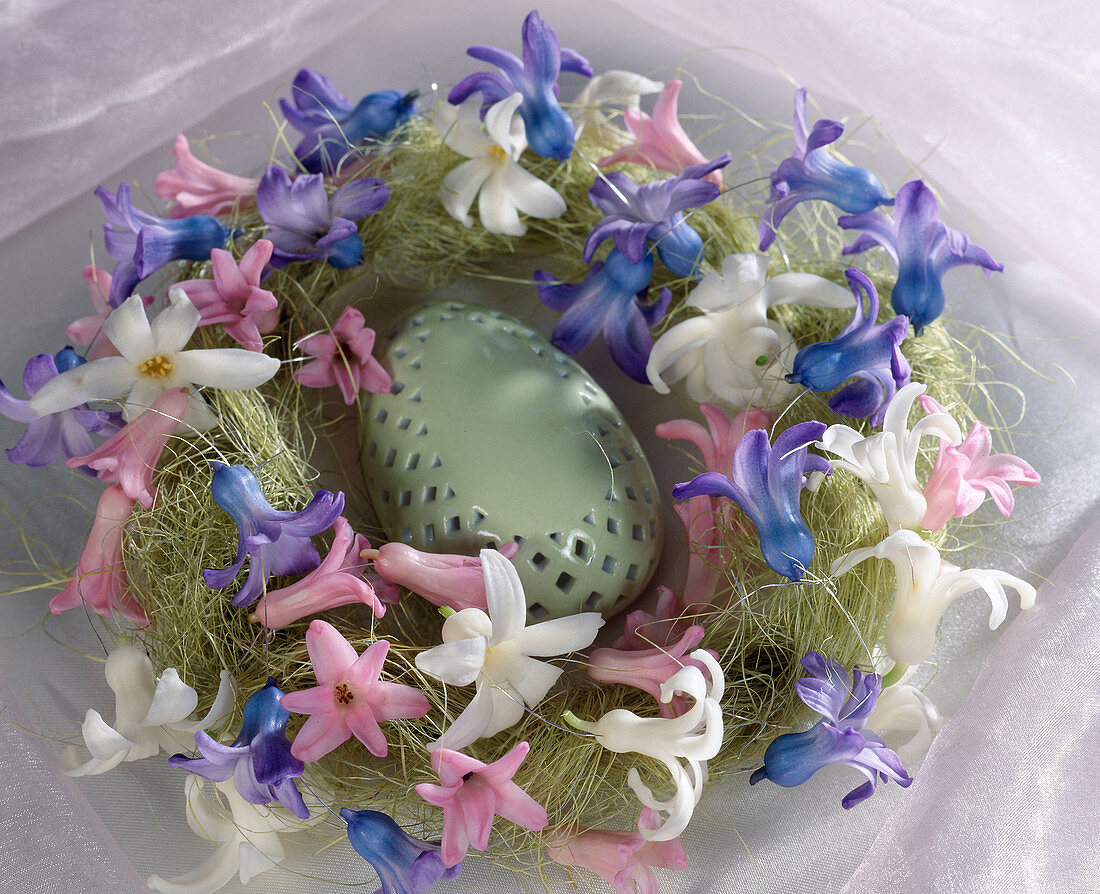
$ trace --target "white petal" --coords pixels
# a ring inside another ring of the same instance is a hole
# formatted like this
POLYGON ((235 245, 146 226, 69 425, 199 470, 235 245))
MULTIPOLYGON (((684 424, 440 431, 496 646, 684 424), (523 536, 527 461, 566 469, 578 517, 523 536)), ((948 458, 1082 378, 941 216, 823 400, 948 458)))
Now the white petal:
POLYGON ((486 593, 488 613, 493 625, 493 634, 489 645, 494 645, 512 638, 524 628, 526 617, 526 601, 521 581, 513 564, 496 550, 484 549, 479 552, 486 593))
POLYGON ((211 408, 196 391, 190 390, 187 410, 182 423, 183 428, 190 431, 206 431, 217 426, 219 420, 211 408))
POLYGON ((229 841, 222 844, 208 859, 191 870, 168 880, 157 875, 148 876, 147 883, 149 887, 162 894, 207 894, 217 891, 230 882, 237 873, 240 866, 239 841, 229 841))
POLYGON ((120 752, 124 753, 137 745, 105 722, 99 712, 89 708, 82 724, 81 730, 86 745, 90 753, 96 760, 103 761, 109 760, 117 756, 120 752))
POLYGON ((478 158, 459 165, 445 175, 438 196, 447 213, 467 227, 472 227, 474 222, 469 214, 469 210, 475 198, 493 169, 488 162, 478 158))
POLYGON ((485 638, 480 636, 445 643, 420 653, 415 658, 415 666, 423 672, 450 685, 459 686, 467 686, 474 682, 484 667, 488 643, 485 638))
POLYGON ((528 228, 520 221, 517 209, 510 194, 504 185, 503 171, 497 170, 488 177, 481 190, 478 199, 479 218, 483 227, 490 232, 514 236, 522 236, 528 228))
POLYGON ((266 382, 277 373, 281 365, 278 359, 256 352, 239 349, 205 349, 179 352, 174 359, 177 377, 191 383, 228 390, 248 390, 266 382))
POLYGON ((235 681, 228 671, 222 670, 220 677, 220 684, 214 701, 208 713, 200 720, 192 724, 179 724, 175 727, 183 732, 194 733, 201 729, 209 730, 217 728, 227 721, 233 710, 235 703, 236 690, 235 681))
MULTIPOLYGON (((515 149, 515 140, 516 134, 512 129, 513 115, 523 100, 522 94, 517 92, 490 107, 486 113, 484 120, 485 128, 491 140, 506 151, 515 149)), ((512 158, 517 158, 525 145, 525 138, 517 151, 509 153, 512 158)))
POLYGON ((201 315, 181 288, 176 285, 169 290, 168 296, 170 303, 151 323, 151 330, 156 354, 172 355, 184 349, 199 323, 201 315))
POLYGON ((29 403, 30 408, 42 416, 75 407, 90 400, 107 400, 124 396, 130 391, 138 375, 133 364, 123 357, 106 357, 83 364, 48 381, 42 386, 29 403))
POLYGON ((654 81, 640 74, 624 70, 608 70, 590 79, 578 95, 573 105, 582 111, 586 108, 612 102, 626 102, 638 96, 660 92, 664 86, 663 82, 654 81))
POLYGON ((131 422, 151 407, 156 400, 172 384, 164 379, 141 376, 137 378, 123 405, 123 416, 126 422, 131 422))
POLYGON ((155 343, 142 298, 134 294, 109 314, 103 324, 102 331, 123 357, 135 364, 143 362, 155 353, 155 343))
POLYGON ((586 612, 575 615, 541 622, 520 631, 511 640, 511 645, 528 656, 547 656, 564 655, 585 648, 593 642, 597 633, 605 622, 602 616, 595 612, 586 612))
POLYGON ((176 668, 166 668, 157 683, 152 702, 145 716, 139 723, 144 727, 157 727, 186 720, 197 706, 198 696, 194 689, 182 682, 176 668))
MULTIPOLYGON (((543 699, 562 674, 564 669, 517 653, 504 661, 496 661, 496 649, 486 667, 486 685, 502 688, 506 693, 511 692, 510 698, 517 697, 529 706, 534 707, 543 699)), ((494 720, 498 719, 494 711, 494 720)))
POLYGON ((544 219, 555 218, 565 213, 567 206, 563 197, 550 185, 539 179, 516 163, 507 163, 504 168, 502 174, 503 185, 510 195, 512 201, 520 211, 531 216, 544 219))
POLYGON ((765 303, 770 307, 785 304, 797 303, 812 306, 841 308, 854 306, 855 300, 851 291, 817 275, 804 273, 784 273, 773 277, 765 287, 765 303))
POLYGON ((429 745, 429 750, 434 750, 441 747, 453 750, 459 750, 471 744, 484 735, 486 729, 493 719, 493 702, 489 688, 479 686, 477 694, 467 707, 455 720, 439 739, 429 745))
POLYGON ((447 643, 477 637, 483 637, 487 641, 492 638, 493 626, 487 613, 481 609, 469 608, 457 612, 448 616, 443 625, 441 633, 442 642, 447 643))
POLYGON ((189 826, 196 835, 210 841, 221 842, 231 841, 238 837, 238 829, 228 815, 217 793, 216 787, 197 775, 190 774, 185 778, 184 789, 185 813, 189 826))
MULTIPOLYGON (((250 841, 241 842, 239 850, 240 862, 239 877, 242 884, 247 884, 257 875, 270 869, 283 859, 284 854, 282 846, 277 837, 273 835, 278 846, 278 852, 266 853, 250 841)), ((272 850, 269 844, 265 842, 266 847, 272 850)))
POLYGON ((432 113, 432 121, 447 146, 464 157, 474 159, 482 157, 492 145, 482 131, 480 116, 481 97, 474 94, 457 107, 442 102, 432 113))

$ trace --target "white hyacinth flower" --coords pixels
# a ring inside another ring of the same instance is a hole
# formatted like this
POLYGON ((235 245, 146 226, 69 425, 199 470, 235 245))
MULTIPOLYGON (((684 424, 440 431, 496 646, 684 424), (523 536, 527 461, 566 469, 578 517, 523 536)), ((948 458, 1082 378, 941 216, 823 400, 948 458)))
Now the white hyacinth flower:
POLYGON ((990 630, 998 627, 1007 616, 1008 603, 1005 587, 1016 591, 1023 609, 1032 608, 1037 593, 1030 584, 1006 572, 987 569, 963 569, 943 560, 938 550, 913 531, 904 528, 892 534, 875 546, 854 550, 835 561, 830 572, 835 575, 843 574, 869 558, 888 559, 895 567, 896 590, 890 615, 886 625, 884 643, 888 655, 900 664, 915 665, 923 662, 933 651, 938 623, 948 605, 958 597, 976 590, 982 590, 991 601, 990 630))
POLYGON ((918 420, 910 431, 907 424, 910 410, 917 397, 925 391, 925 384, 912 382, 898 391, 887 407, 881 432, 866 436, 846 425, 841 424, 829 426, 818 443, 819 448, 839 458, 830 460, 833 468, 845 470, 867 483, 881 508, 892 533, 903 528, 918 528, 925 515, 928 504, 915 475, 921 437, 932 435, 958 444, 963 438, 957 422, 945 412, 932 413, 918 420))
POLYGON ((639 96, 658 93, 664 88, 664 83, 652 80, 640 74, 623 70, 609 70, 589 79, 569 108, 576 127, 576 135, 578 139, 583 131, 589 139, 600 144, 615 148, 633 140, 632 135, 613 125, 609 117, 603 110, 606 105, 619 104, 625 109, 637 111, 640 107, 639 96))
MULTIPOLYGON (((111 312, 101 330, 122 356, 103 357, 75 367, 47 382, 30 401, 30 407, 41 416, 72 408, 92 400, 123 399, 123 418, 129 422, 148 409, 162 392, 175 388, 191 389, 196 385, 232 390, 251 390, 274 376, 280 366, 279 360, 257 352, 240 349, 184 349, 198 325, 201 316, 183 290, 177 286, 169 289, 169 306, 149 322, 141 297, 132 296, 111 312)), ((213 422, 212 414, 200 398, 193 394, 185 424, 208 428, 213 422)))
POLYGON ((909 684, 899 683, 881 690, 874 710, 866 722, 866 727, 884 733, 908 733, 909 737, 902 745, 892 748, 907 768, 926 753, 933 739, 945 722, 936 707, 926 695, 909 684))
POLYGON ((443 644, 418 654, 414 662, 419 670, 449 685, 464 686, 475 683, 478 691, 469 705, 430 748, 460 749, 483 737, 491 736, 514 725, 522 718, 525 704, 532 708, 540 702, 561 675, 562 669, 534 658, 567 654, 590 645, 604 621, 599 613, 590 612, 549 620, 525 628, 527 606, 523 588, 514 566, 496 550, 485 549, 480 552, 488 612, 471 607, 448 616, 442 628, 443 644))
POLYGON ((522 100, 522 94, 516 93, 492 106, 485 115, 483 131, 480 118, 480 98, 475 94, 457 107, 444 102, 433 113, 432 120, 447 146, 469 160, 460 164, 445 175, 439 197, 446 211, 466 227, 474 226, 468 210, 477 197, 480 222, 487 231, 521 237, 528 228, 519 218, 519 212, 538 218, 554 218, 564 214, 567 205, 559 193, 517 163, 527 144, 523 120, 514 114, 522 100))
POLYGON ((571 726, 594 735, 601 746, 616 753, 639 753, 660 761, 668 770, 677 792, 667 801, 659 801, 641 780, 636 768, 630 768, 627 782, 644 806, 668 814, 660 828, 641 830, 642 837, 651 841, 667 841, 679 836, 687 826, 702 794, 702 786, 707 777, 706 761, 715 757, 720 749, 724 732, 723 718, 720 703, 724 690, 724 677, 721 667, 707 650, 701 649, 691 653, 690 658, 703 663, 707 668, 711 679, 709 688, 701 671, 695 666, 685 666, 670 677, 661 687, 661 703, 668 703, 676 692, 688 695, 694 700, 694 705, 678 717, 640 717, 627 709, 615 709, 606 713, 596 722, 581 721, 568 711, 563 716, 571 726))
POLYGON ((62 762, 70 776, 98 775, 124 762, 153 757, 162 749, 170 754, 193 749, 195 732, 216 727, 229 718, 235 701, 234 684, 228 672, 222 671, 220 686, 211 709, 202 720, 188 721, 199 701, 194 689, 182 682, 175 668, 167 668, 157 679, 152 663, 145 653, 131 644, 120 644, 108 657, 105 668, 106 679, 116 698, 115 726, 108 725, 98 711, 89 708, 82 726, 83 739, 92 758, 81 764, 74 748, 70 747, 62 756, 62 762))
POLYGON ((783 378, 792 368, 797 350, 792 335, 783 325, 768 317, 768 309, 783 304, 844 308, 855 305, 852 292, 818 276, 804 273, 782 273, 766 281, 768 259, 764 254, 744 253, 729 255, 723 260, 721 272, 709 273, 690 294, 686 305, 704 312, 675 325, 658 338, 649 357, 646 372, 651 384, 660 393, 669 393, 669 385, 684 379, 688 395, 697 403, 721 401, 738 410, 753 406, 773 406, 791 398, 797 389, 783 378))

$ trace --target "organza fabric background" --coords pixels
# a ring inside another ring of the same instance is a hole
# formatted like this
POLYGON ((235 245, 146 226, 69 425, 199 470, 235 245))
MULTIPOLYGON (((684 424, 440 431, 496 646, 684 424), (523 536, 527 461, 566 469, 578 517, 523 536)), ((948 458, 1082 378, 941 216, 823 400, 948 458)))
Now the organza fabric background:
MULTIPOLYGON (((1096 156, 1100 31, 1093 7, 1083 4, 968 3, 684 2, 635 5, 589 0, 540 4, 564 42, 587 54, 597 70, 622 66, 668 79, 678 63, 708 92, 765 121, 788 121, 793 83, 803 85, 828 117, 844 116, 892 187, 921 174, 946 197, 945 217, 1006 262, 1007 274, 987 280, 969 268, 950 274, 952 313, 992 331, 1028 362, 1020 365, 989 345, 994 372, 1027 392, 1026 412, 1014 435, 1016 446, 1044 475, 1044 487, 1021 495, 1018 523, 984 529, 980 561, 1049 578, 1033 611, 1014 619, 1000 640, 983 626, 988 609, 975 597, 948 613, 927 693, 953 716, 908 792, 890 786, 851 814, 840 810, 839 797, 856 783, 845 771, 824 771, 793 792, 733 777, 708 794, 684 840, 691 868, 661 877, 662 890, 673 892, 903 892, 1094 891, 1100 877, 1096 769, 1100 740, 1097 497, 1098 402, 1090 388, 1100 342, 1091 216, 1099 194, 1096 156)), ((209 150, 228 170, 257 169, 274 143, 275 127, 261 105, 282 96, 302 63, 327 72, 350 95, 387 87, 446 85, 471 69, 461 54, 473 42, 515 47, 526 5, 496 0, 473 7, 437 2, 193 2, 170 7, 122 0, 109 4, 25 1, 0 7, 0 239, 0 378, 14 386, 29 354, 57 349, 61 331, 88 302, 79 275, 93 242, 102 262, 101 217, 91 189, 129 179, 150 189, 156 172, 171 165, 170 141, 178 129, 195 139, 220 134, 209 150)), ((17 893, 141 891, 147 874, 175 875, 206 859, 210 846, 191 835, 182 817, 180 776, 151 761, 75 783, 61 775, 51 753, 76 736, 86 707, 113 708, 99 665, 79 654, 104 654, 83 617, 44 618, 50 592, 6 597, 0 604, 0 761, 0 877, 17 893)), ((1 521, 0 591, 27 584, 20 530, 38 538, 32 551, 46 569, 75 559, 98 488, 67 474, 7 466, 0 474, 0 499, 12 517, 1 521)), ((289 860, 256 880, 252 890, 312 894, 374 884, 369 869, 343 844, 315 857, 288 838, 289 860)), ((442 890, 515 891, 514 877, 478 859, 468 859, 461 880, 442 890)), ((731 110, 707 145, 738 152, 782 131, 746 129, 731 110)), ((716 105, 691 86, 683 107, 713 113, 716 105)), ((0 419, 0 444, 14 444, 20 429, 0 419)), ((1003 407, 1013 419, 1022 401, 1006 388, 1003 407)), ((600 881, 581 882, 581 890, 607 890, 600 881)))

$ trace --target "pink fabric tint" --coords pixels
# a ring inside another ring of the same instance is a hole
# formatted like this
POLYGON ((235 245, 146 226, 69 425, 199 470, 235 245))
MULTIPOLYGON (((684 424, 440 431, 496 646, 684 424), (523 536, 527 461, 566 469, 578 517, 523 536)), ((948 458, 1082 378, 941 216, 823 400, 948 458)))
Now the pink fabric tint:
POLYGON ((298 581, 286 587, 266 592, 256 604, 250 619, 270 629, 282 628, 302 618, 339 606, 360 603, 369 607, 378 619, 385 614, 385 601, 395 605, 399 596, 399 588, 375 575, 364 576, 365 563, 360 554, 370 546, 367 538, 354 532, 346 518, 339 517, 334 524, 334 536, 331 548, 319 566, 298 581))
POLYGON ((152 509, 154 499, 150 487, 152 477, 166 444, 184 418, 189 404, 189 396, 186 389, 178 388, 162 392, 148 409, 89 454, 67 460, 66 464, 71 468, 77 469, 86 465, 95 470, 100 481, 120 485, 127 498, 138 501, 146 509, 152 509))
POLYGON ((441 845, 441 858, 445 866, 454 866, 464 858, 471 846, 480 851, 487 850, 495 815, 499 816, 523 828, 533 831, 541 830, 547 823, 547 814, 544 808, 514 782, 513 777, 529 751, 529 744, 525 741, 517 744, 503 757, 492 763, 486 764, 461 752, 443 748, 436 749, 431 756, 432 767, 439 776, 441 784, 422 783, 416 786, 417 793, 427 802, 444 809, 444 824, 441 845))
POLYGON ((244 199, 253 199, 259 184, 259 179, 241 177, 217 169, 197 159, 191 152, 187 138, 180 132, 176 137, 173 150, 176 161, 175 169, 160 172, 155 181, 155 190, 158 197, 174 203, 168 213, 168 218, 180 218, 202 214, 215 216, 231 212, 235 206, 242 207, 244 199))
POLYGON ((429 704, 424 694, 409 686, 379 680, 390 645, 387 640, 377 640, 360 655, 333 626, 321 620, 313 620, 306 634, 307 649, 319 686, 290 693, 279 699, 282 706, 291 712, 311 715, 297 735, 290 750, 293 756, 304 761, 316 761, 354 735, 376 757, 385 757, 389 746, 378 723, 386 720, 419 718, 428 712, 429 704))
POLYGON ((263 271, 273 252, 273 245, 269 240, 260 239, 245 252, 238 264, 231 253, 223 249, 213 249, 211 255, 213 279, 188 280, 177 283, 200 313, 200 326, 222 324, 227 334, 245 348, 257 352, 264 350, 261 336, 274 330, 279 321, 278 302, 273 293, 260 287, 263 271))
POLYGON ((129 591, 122 551, 122 533, 124 525, 132 513, 134 501, 126 495, 118 485, 111 485, 103 493, 97 506, 96 515, 77 564, 76 570, 65 589, 49 602, 51 613, 59 614, 70 609, 81 607, 109 619, 117 612, 139 626, 147 626, 150 622, 149 616, 129 591))
MULTIPOLYGON (((638 110, 628 108, 624 112, 624 122, 635 139, 635 144, 621 148, 611 155, 600 159, 598 163, 602 168, 624 162, 648 164, 661 170, 678 173, 688 167, 708 160, 684 131, 678 116, 678 95, 682 85, 681 80, 670 80, 660 94, 655 103, 652 116, 638 110)), ((716 170, 704 177, 721 188, 724 182, 721 172, 716 170)))
POLYGON ((347 406, 353 404, 360 388, 372 393, 386 393, 392 387, 392 377, 371 354, 375 340, 375 330, 365 327, 363 314, 352 307, 347 307, 332 327, 331 333, 320 333, 306 338, 297 345, 304 353, 316 358, 295 373, 295 379, 305 387, 319 388, 337 385, 347 406))
MULTIPOLYGON (((375 569, 384 579, 409 590, 435 605, 460 611, 467 608, 487 609, 486 595, 480 558, 454 554, 435 554, 419 551, 403 543, 390 542, 375 550, 368 550, 366 557, 373 559, 375 569)), ((512 541, 501 545, 498 551, 507 559, 513 559, 520 546, 512 541)))

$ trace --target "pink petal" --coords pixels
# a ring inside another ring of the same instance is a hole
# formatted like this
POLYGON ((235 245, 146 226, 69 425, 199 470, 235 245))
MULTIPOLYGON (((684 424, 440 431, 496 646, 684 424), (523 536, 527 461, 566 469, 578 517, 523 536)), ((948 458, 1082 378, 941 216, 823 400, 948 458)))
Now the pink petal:
POLYGON ((369 705, 357 705, 358 699, 344 712, 344 720, 353 735, 366 746, 369 751, 377 757, 385 757, 388 751, 388 743, 369 705))
POLYGON ((258 287, 263 269, 270 259, 273 251, 273 243, 266 239, 259 239, 245 252, 239 263, 239 270, 248 284, 253 287, 258 287))
POLYGON ((250 287, 230 252, 223 249, 214 248, 211 253, 211 259, 213 278, 218 291, 224 300, 238 311, 243 310, 244 304, 249 295, 250 287))
POLYGON ((371 689, 371 700, 380 719, 390 720, 420 718, 429 712, 431 706, 424 694, 410 686, 386 681, 381 681, 374 684, 371 689))
POLYGON ((315 714, 329 712, 337 710, 332 685, 323 685, 288 693, 280 698, 280 704, 290 712, 303 714, 315 714))
POLYGON ((306 633, 307 650, 311 660, 318 683, 324 684, 341 682, 349 669, 359 657, 353 646, 330 624, 321 620, 313 620, 306 633))
POLYGON ((390 647, 390 643, 386 640, 377 640, 360 655, 346 671, 345 679, 353 688, 367 690, 377 681, 390 647))
POLYGON ((333 750, 352 736, 340 712, 331 713, 315 714, 308 719, 293 741, 291 748, 292 755, 300 760, 311 762, 316 761, 333 750))

